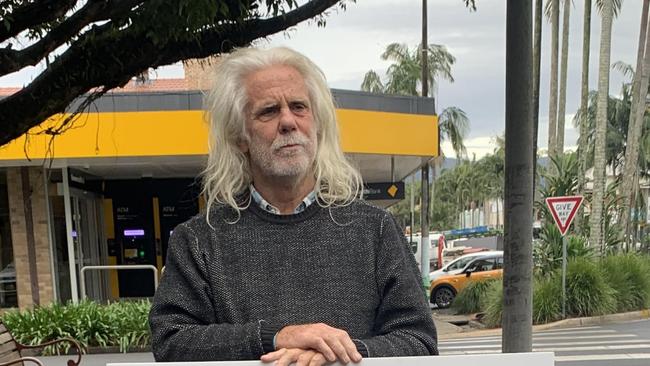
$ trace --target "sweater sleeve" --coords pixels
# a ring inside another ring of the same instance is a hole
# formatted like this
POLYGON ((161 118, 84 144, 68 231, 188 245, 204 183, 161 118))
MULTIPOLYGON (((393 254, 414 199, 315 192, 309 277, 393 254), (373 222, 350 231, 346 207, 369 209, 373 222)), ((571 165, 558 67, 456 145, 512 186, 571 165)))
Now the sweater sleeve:
POLYGON ((393 216, 388 213, 383 219, 380 230, 380 241, 376 258, 377 284, 381 300, 380 304, 377 310, 373 337, 359 340, 367 347, 369 357, 389 357, 431 355, 438 355, 437 335, 431 312, 423 291, 421 278, 413 255, 393 216))
POLYGON ((272 350, 272 337, 278 329, 262 320, 243 324, 226 324, 217 322, 207 275, 205 260, 199 246, 198 240, 189 227, 180 224, 174 231, 170 239, 164 274, 156 291, 149 316, 149 320, 152 336, 152 350, 156 361, 207 361, 259 359, 262 354, 272 350))

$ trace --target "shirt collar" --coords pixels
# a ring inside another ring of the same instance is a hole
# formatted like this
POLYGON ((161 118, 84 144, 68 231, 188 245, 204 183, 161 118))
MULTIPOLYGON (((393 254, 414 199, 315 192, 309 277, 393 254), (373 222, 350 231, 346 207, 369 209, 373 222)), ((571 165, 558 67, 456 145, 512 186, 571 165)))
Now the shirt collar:
MULTIPOLYGON (((281 215, 280 210, 278 209, 263 198, 260 193, 256 190, 252 184, 250 184, 249 188, 252 197, 255 203, 262 209, 267 212, 277 215, 281 215)), ((316 201, 317 196, 315 191, 311 191, 294 210, 292 214, 297 214, 302 212, 308 207, 316 201)))

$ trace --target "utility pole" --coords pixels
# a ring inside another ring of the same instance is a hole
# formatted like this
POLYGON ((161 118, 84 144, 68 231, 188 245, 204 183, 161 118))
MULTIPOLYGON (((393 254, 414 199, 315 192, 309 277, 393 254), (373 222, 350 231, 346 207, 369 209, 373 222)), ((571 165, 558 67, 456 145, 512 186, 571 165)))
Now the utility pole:
MULTIPOLYGON (((421 195, 422 199, 421 206, 421 239, 420 243, 421 249, 421 269, 423 285, 428 288, 429 280, 429 249, 430 247, 429 234, 429 162, 428 158, 423 158, 421 172, 421 195)), ((428 42, 427 37, 427 0, 422 0, 422 43, 421 47, 422 67, 422 97, 428 97, 428 59, 427 46, 428 42)))
POLYGON ((502 353, 532 352, 532 267, 533 159, 532 70, 532 0, 507 0, 506 48, 506 93, 505 206, 504 274, 503 280, 502 353))

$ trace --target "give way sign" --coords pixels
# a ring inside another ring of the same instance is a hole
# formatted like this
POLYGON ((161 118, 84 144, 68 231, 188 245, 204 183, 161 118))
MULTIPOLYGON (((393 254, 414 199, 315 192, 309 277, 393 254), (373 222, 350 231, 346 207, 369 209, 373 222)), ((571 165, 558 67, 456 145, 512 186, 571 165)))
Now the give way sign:
POLYGON ((583 200, 583 196, 559 196, 557 197, 548 197, 545 201, 562 236, 564 236, 574 218, 577 211, 583 200))

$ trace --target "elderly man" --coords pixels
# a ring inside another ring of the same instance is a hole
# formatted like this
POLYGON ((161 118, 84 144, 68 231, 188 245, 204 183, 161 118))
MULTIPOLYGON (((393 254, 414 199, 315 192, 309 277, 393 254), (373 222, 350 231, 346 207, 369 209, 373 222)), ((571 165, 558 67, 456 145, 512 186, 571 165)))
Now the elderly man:
POLYGON ((154 356, 158 361, 199 360, 260 360, 282 366, 292 364, 317 366, 329 362, 358 362, 365 357, 431 355, 438 354, 435 327, 422 290, 415 262, 399 227, 390 214, 359 199, 362 188, 360 174, 348 163, 341 150, 333 100, 322 72, 306 57, 286 47, 268 50, 242 49, 224 57, 216 69, 214 89, 206 100, 210 118, 210 152, 203 179, 208 211, 180 225, 174 231, 169 245, 165 272, 154 299, 150 315, 154 356))

